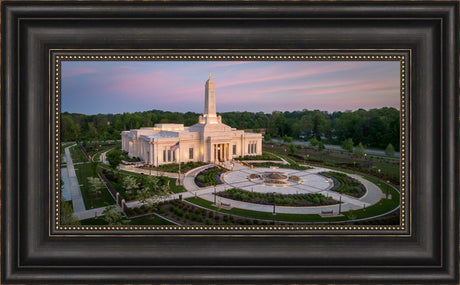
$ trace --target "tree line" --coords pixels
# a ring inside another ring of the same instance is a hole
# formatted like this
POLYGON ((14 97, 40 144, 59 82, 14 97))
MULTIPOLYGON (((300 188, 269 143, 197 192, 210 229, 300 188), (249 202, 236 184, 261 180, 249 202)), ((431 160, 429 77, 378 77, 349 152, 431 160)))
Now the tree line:
MULTIPOLYGON (((394 145, 395 151, 399 151, 399 128, 400 112, 394 108, 384 107, 379 109, 329 112, 316 110, 289 111, 283 112, 275 111, 271 113, 255 112, 230 112, 220 113, 223 123, 238 129, 251 129, 255 131, 265 131, 265 139, 278 138, 283 138, 287 140, 310 140, 314 138, 323 143, 340 145, 346 140, 351 139, 355 145, 361 144, 367 147, 384 149, 390 144, 394 145)), ((185 113, 151 110, 151 111, 117 114, 106 114, 88 115, 64 112, 61 116, 61 141, 80 141, 120 139, 120 133, 125 130, 134 129, 142 127, 152 127, 157 123, 176 123, 190 126, 198 122, 199 113, 189 112, 185 113)))

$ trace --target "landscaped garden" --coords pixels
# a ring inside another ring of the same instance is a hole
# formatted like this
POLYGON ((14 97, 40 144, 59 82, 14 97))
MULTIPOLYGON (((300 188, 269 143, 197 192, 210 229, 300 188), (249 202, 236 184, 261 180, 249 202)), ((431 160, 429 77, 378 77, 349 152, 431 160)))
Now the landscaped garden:
POLYGON ((263 162, 259 163, 251 163, 249 164, 255 167, 263 167, 267 168, 274 167, 291 169, 300 170, 305 170, 312 169, 311 167, 298 165, 299 164, 285 164, 269 162, 263 162))
POLYGON ((333 180, 334 186, 329 190, 352 196, 358 198, 362 197, 366 193, 366 189, 362 183, 355 179, 343 173, 329 171, 325 172, 318 173, 321 175, 333 180))
POLYGON ((298 145, 294 147, 295 151, 293 152, 288 151, 290 144, 264 143, 263 148, 264 152, 271 152, 284 158, 289 162, 308 164, 337 169, 344 172, 344 168, 356 172, 373 175, 383 180, 389 180, 395 185, 399 185, 400 181, 400 175, 399 160, 396 158, 382 157, 367 155, 359 155, 352 153, 347 153, 343 151, 328 150, 317 150, 312 147, 298 145))
MULTIPOLYGON (((153 214, 150 214, 139 217, 127 219, 128 218, 122 218, 119 222, 119 224, 124 225, 173 225, 175 224, 171 222, 153 214)), ((82 220, 80 221, 81 225, 107 225, 109 224, 106 219, 102 216, 101 217, 93 218, 82 220)))
POLYGON ((99 157, 101 153, 109 150, 113 148, 116 148, 121 144, 117 143, 105 143, 99 142, 91 143, 83 142, 82 145, 84 148, 87 154, 91 157, 93 161, 99 161, 99 157))
POLYGON ((205 209, 184 201, 178 200, 167 201, 169 202, 160 203, 152 208, 145 206, 146 205, 136 208, 128 209, 127 211, 128 217, 133 217, 152 214, 151 213, 156 212, 160 215, 181 225, 267 225, 272 222, 269 220, 261 221, 261 220, 243 217, 239 217, 222 213, 217 207, 216 210, 205 209))
POLYGON ((222 184, 222 182, 220 179, 220 175, 225 172, 226 172, 226 170, 216 166, 204 170, 199 173, 195 178, 195 183, 200 187, 206 187, 214 185, 222 184))
MULTIPOLYGON (((155 171, 169 172, 174 173, 178 173, 179 171, 179 164, 177 163, 172 163, 170 164, 166 164, 156 167, 148 165, 144 165, 138 168, 140 168, 155 171)), ((184 173, 190 170, 201 166, 206 165, 206 163, 200 162, 188 162, 186 163, 182 162, 181 165, 181 173, 184 173)))
POLYGON ((88 162, 88 160, 86 156, 82 151, 78 145, 75 146, 70 148, 70 152, 72 159, 73 163, 88 162))
POLYGON ((279 157, 272 154, 271 153, 263 152, 262 155, 248 155, 241 157, 242 156, 233 159, 238 160, 270 160, 281 161, 281 159, 279 157))
POLYGON ((269 205, 274 205, 274 196, 275 198, 276 205, 285 206, 297 207, 316 206, 333 205, 339 202, 329 197, 327 197, 321 194, 290 194, 286 195, 269 193, 264 193, 244 191, 244 190, 232 188, 223 192, 216 193, 218 196, 229 199, 251 203, 269 205))
POLYGON ((161 187, 166 187, 168 192, 173 193, 181 193, 186 191, 182 185, 176 185, 176 179, 163 176, 151 176, 124 171, 120 171, 116 174, 106 168, 103 168, 102 172, 116 192, 120 193, 120 197, 126 201, 138 200, 142 191, 145 190, 145 185, 151 185, 152 189, 152 196, 156 195, 158 191, 161 187))
POLYGON ((113 198, 110 194, 106 188, 104 184, 99 184, 93 179, 98 179, 100 180, 97 174, 97 162, 88 163, 76 165, 75 169, 78 181, 80 184, 80 188, 83 198, 86 209, 89 209, 101 207, 114 204, 115 202, 113 198))

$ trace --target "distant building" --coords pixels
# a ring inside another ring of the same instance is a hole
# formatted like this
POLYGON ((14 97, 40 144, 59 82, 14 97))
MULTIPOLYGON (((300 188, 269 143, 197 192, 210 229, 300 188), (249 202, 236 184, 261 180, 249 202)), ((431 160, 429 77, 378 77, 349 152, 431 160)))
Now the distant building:
POLYGON ((138 157, 145 162, 156 166, 176 162, 200 161, 209 163, 229 161, 236 157, 250 155, 262 155, 262 134, 258 133, 250 133, 230 127, 221 122, 221 116, 216 116, 215 91, 215 85, 209 73, 209 78, 205 85, 205 106, 203 115, 199 117, 199 123, 185 128, 183 124, 155 124, 155 127, 148 127, 121 132, 122 140, 122 150, 127 151, 130 157, 138 157))

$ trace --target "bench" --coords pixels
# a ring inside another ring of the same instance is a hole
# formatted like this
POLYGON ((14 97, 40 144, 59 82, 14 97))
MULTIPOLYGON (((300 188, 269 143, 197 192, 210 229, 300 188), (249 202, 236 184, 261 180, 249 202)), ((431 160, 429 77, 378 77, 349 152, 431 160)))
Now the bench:
POLYGON ((225 209, 231 209, 232 208, 230 203, 220 203, 221 207, 225 209))

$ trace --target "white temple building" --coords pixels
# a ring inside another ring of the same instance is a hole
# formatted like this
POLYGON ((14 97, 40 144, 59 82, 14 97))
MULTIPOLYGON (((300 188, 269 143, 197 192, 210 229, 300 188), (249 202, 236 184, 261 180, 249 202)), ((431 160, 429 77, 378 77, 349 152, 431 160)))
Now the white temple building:
POLYGON ((229 161, 236 157, 250 155, 262 155, 262 134, 258 133, 250 133, 238 130, 222 123, 221 116, 216 116, 215 91, 215 85, 209 73, 209 78, 205 85, 205 106, 203 115, 199 117, 199 123, 185 128, 183 124, 157 124, 153 127, 146 127, 122 132, 122 150, 127 151, 130 157, 139 157, 142 161, 155 166, 171 163, 187 162, 191 161, 195 162, 200 161, 208 163, 213 163, 229 161))

